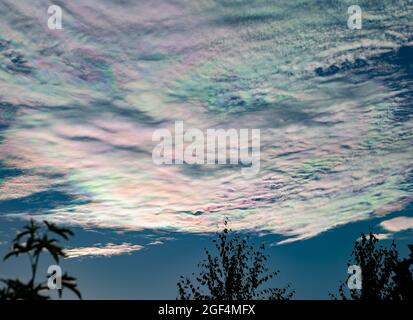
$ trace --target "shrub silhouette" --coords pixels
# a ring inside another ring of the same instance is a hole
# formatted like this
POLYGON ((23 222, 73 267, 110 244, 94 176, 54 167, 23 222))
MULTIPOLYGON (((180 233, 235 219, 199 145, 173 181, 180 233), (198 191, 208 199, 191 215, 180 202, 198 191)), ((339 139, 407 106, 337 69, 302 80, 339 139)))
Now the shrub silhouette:
POLYGON ((268 257, 264 252, 264 245, 261 245, 258 249, 248 243, 248 239, 242 239, 239 234, 233 234, 228 227, 228 220, 224 221, 225 226, 223 232, 218 234, 218 239, 213 240, 217 253, 216 255, 205 249, 207 258, 199 264, 200 271, 198 275, 192 274, 194 278, 193 282, 187 277, 181 277, 178 283, 178 299, 185 300, 244 300, 259 299, 286 300, 291 298, 294 293, 289 286, 282 288, 266 288, 260 289, 269 281, 278 275, 279 271, 270 272, 266 265, 268 257))
MULTIPOLYGON (((49 289, 47 285, 47 280, 42 282, 37 282, 36 279, 40 257, 43 252, 48 252, 56 263, 59 263, 59 259, 67 256, 59 245, 59 240, 54 236, 68 240, 70 236, 73 236, 73 232, 68 229, 59 227, 54 224, 44 221, 43 228, 31 220, 16 236, 12 243, 12 250, 3 258, 6 260, 12 257, 18 257, 21 255, 26 255, 29 257, 31 273, 31 277, 28 282, 24 282, 18 279, 0 279, 6 285, 0 289, 0 300, 46 300, 51 298, 46 294, 49 289)), ((61 279, 62 288, 57 290, 60 298, 64 289, 70 290, 81 299, 81 295, 77 287, 76 279, 65 273, 61 279)))
MULTIPOLYGON (((367 235, 362 233, 360 239, 355 242, 353 250, 348 265, 356 265, 360 267, 362 272, 362 287, 360 290, 354 289, 347 289, 347 283, 341 283, 339 289, 339 298, 346 300, 350 299, 355 300, 398 300, 411 299, 413 290, 413 281, 411 268, 413 265, 413 246, 408 246, 412 252, 409 258, 399 260, 396 244, 393 240, 389 248, 384 247, 378 244, 379 239, 371 232, 367 235)), ((331 298, 337 299, 338 298, 330 293, 331 298)))
POLYGON ((397 262, 394 269, 394 275, 392 279, 393 281, 392 285, 389 290, 387 297, 393 300, 413 300, 413 249, 413 245, 409 245, 410 253, 409 257, 397 262))

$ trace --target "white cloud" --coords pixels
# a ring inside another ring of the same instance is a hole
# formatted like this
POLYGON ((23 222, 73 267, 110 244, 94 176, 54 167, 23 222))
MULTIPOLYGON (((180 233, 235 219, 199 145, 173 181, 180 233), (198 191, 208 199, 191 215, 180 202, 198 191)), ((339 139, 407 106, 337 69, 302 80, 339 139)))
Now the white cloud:
POLYGON ((391 232, 397 232, 410 229, 413 229, 413 217, 398 217, 396 218, 384 221, 380 223, 380 226, 384 229, 391 232))
POLYGON ((392 235, 393 234, 387 233, 377 233, 379 234, 374 234, 375 237, 379 240, 383 240, 390 239, 392 235))
MULTIPOLYGON (((375 233, 377 234, 373 234, 376 239, 380 240, 384 240, 389 239, 391 238, 393 234, 391 233, 375 233)), ((370 238, 368 234, 366 236, 367 240, 368 239, 370 238)), ((359 241, 363 238, 359 237, 358 240, 359 241)))
POLYGON ((156 240, 157 241, 150 242, 149 245, 160 245, 164 243, 162 241, 156 240))
POLYGON ((66 255, 67 253, 67 258, 74 258, 86 256, 101 256, 108 257, 117 255, 126 254, 124 253, 130 254, 135 251, 138 251, 144 248, 140 245, 133 245, 129 243, 125 243, 118 245, 109 243, 104 246, 87 247, 83 247, 67 249, 65 251, 66 255))

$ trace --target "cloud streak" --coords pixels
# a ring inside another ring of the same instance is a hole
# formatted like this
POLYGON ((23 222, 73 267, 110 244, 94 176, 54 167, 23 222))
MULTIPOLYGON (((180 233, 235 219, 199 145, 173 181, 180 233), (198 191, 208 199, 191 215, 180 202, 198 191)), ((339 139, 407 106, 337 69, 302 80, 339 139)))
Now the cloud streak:
POLYGON ((89 257, 108 257, 120 255, 125 254, 131 254, 134 252, 142 250, 144 247, 140 245, 133 245, 130 243, 123 243, 118 245, 110 243, 103 246, 82 247, 66 249, 64 252, 66 253, 68 259, 74 258, 89 257))

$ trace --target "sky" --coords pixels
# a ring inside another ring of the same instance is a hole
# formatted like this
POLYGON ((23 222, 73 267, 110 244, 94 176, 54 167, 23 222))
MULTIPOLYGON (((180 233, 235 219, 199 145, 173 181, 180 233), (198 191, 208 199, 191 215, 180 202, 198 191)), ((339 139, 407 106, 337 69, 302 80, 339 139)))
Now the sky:
MULTIPOLYGON (((0 143, 0 253, 4 252, 15 231, 28 219, 46 220, 74 228, 77 236, 68 244, 66 265, 85 287, 85 298, 175 298, 177 277, 192 271, 203 254, 203 249, 227 216, 233 230, 252 235, 255 243, 266 243, 273 263, 282 273, 279 280, 295 285, 298 298, 324 298, 345 275, 346 263, 353 240, 371 227, 385 244, 394 239, 404 248, 412 234, 412 169, 413 9, 412 1, 356 1, 363 13, 362 30, 352 30, 347 27, 348 8, 354 1, 248 1, 188 0, 120 1, 98 0, 84 1, 0 0, 0 143), (206 165, 156 165, 152 159, 154 130, 173 129, 176 121, 183 121, 185 128, 261 129, 260 172, 251 176, 242 175, 240 166, 206 165), (52 3, 62 8, 62 30, 49 30, 47 9, 52 3), (320 275, 319 285, 314 284, 314 272, 320 275)), ((10 263, 0 266, 0 274, 11 274, 24 267, 10 263)))

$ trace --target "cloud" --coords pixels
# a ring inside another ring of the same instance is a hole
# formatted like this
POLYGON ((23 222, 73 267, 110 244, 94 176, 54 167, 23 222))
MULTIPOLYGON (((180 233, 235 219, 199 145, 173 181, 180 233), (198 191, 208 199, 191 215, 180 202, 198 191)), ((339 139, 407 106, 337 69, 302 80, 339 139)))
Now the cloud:
POLYGON ((377 233, 379 234, 374 234, 375 237, 379 240, 385 240, 391 238, 392 234, 386 233, 377 233))
POLYGON ((148 245, 160 245, 164 243, 164 242, 157 240, 154 241, 149 243, 148 245))
MULTIPOLYGON (((385 240, 389 239, 394 235, 391 233, 377 233, 373 234, 376 239, 381 240, 385 240)), ((370 239, 370 237, 368 233, 366 236, 367 239, 370 239)), ((360 237, 356 240, 358 241, 362 240, 362 237, 360 237)))
POLYGON ((109 257, 124 254, 131 254, 132 252, 142 250, 144 247, 140 245, 133 245, 129 243, 125 243, 118 245, 109 243, 104 246, 81 247, 77 248, 66 249, 65 252, 67 254, 67 258, 75 258, 87 256, 98 256, 109 257))
MULTIPOLYGON (((22 75, 0 67, 0 123, 8 126, 0 133, 0 163, 9 168, 24 172, 24 176, 0 177, 0 201, 11 201, 15 213, 21 207, 23 216, 41 208, 45 215, 36 217, 56 223, 78 225, 88 228, 111 228, 121 231, 158 230, 185 233, 208 233, 217 231, 226 216, 230 219, 232 229, 280 234, 288 238, 284 243, 310 238, 337 226, 370 218, 372 213, 384 215, 413 195, 405 186, 413 159, 410 137, 412 118, 394 121, 388 118, 392 107, 399 114, 410 114, 400 99, 399 93, 408 92, 411 87, 395 91, 395 84, 387 87, 384 79, 393 73, 382 61, 378 68, 374 59, 368 67, 383 73, 379 79, 351 74, 352 81, 320 81, 314 69, 341 68, 344 62, 398 48, 411 34, 411 17, 393 1, 386 1, 386 8, 377 19, 396 35, 384 38, 381 27, 360 30, 363 34, 360 41, 349 41, 347 30, 337 23, 336 14, 321 16, 319 11, 294 7, 295 20, 279 13, 292 10, 290 1, 264 2, 252 7, 242 1, 229 8, 216 1, 158 1, 120 6, 109 1, 90 0, 86 6, 69 0, 65 6, 72 17, 65 20, 65 32, 46 33, 38 22, 44 18, 43 6, 34 7, 29 0, 2 0, 9 12, 0 20, 1 40, 8 39, 7 50, 0 51, 0 60, 8 61, 7 52, 19 51, 34 72, 22 75), (245 179, 238 166, 156 166, 150 157, 155 144, 151 139, 154 130, 162 128, 173 129, 175 120, 183 120, 185 129, 234 128, 261 128, 261 170, 256 176, 245 179), (69 193, 68 201, 50 207, 48 199, 39 199, 48 204, 32 208, 41 191, 69 193), (26 24, 15 24, 22 15, 31 17, 26 24), (325 32, 308 26, 321 24, 325 32), (242 21, 248 21, 248 29, 242 29, 242 21), (200 20, 198 12, 209 12, 200 20), (268 24, 270 17, 278 17, 268 24), (264 17, 264 21, 252 17, 264 17)), ((73 254, 93 255, 89 252, 118 252, 115 247, 71 249, 73 254)), ((365 10, 374 9, 374 4, 367 4, 365 10)))
POLYGON ((411 229, 413 229, 413 217, 398 217, 396 218, 384 221, 380 223, 380 226, 384 229, 391 232, 397 232, 406 230, 411 229))

